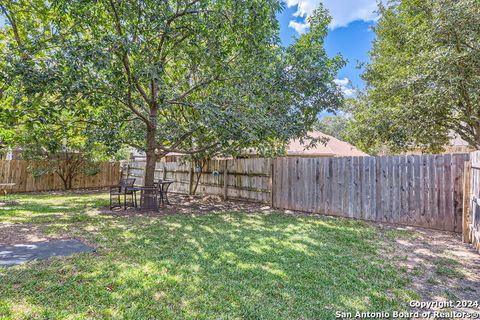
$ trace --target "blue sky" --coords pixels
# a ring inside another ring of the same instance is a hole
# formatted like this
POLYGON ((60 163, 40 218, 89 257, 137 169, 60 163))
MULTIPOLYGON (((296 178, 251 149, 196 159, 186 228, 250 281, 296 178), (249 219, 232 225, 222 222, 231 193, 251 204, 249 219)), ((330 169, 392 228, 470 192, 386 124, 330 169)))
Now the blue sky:
POLYGON ((371 47, 371 42, 374 38, 374 34, 371 29, 374 24, 376 17, 376 0, 285 0, 286 6, 282 13, 278 15, 280 26, 280 35, 283 46, 291 43, 294 37, 298 36, 307 29, 306 19, 321 2, 329 10, 333 20, 329 27, 329 33, 325 41, 325 47, 328 54, 332 56, 339 53, 348 61, 346 66, 340 71, 337 77, 337 83, 343 87, 346 95, 353 95, 354 91, 351 88, 349 82, 355 87, 363 88, 364 84, 360 78, 361 70, 357 68, 358 62, 368 62, 368 52, 371 47))

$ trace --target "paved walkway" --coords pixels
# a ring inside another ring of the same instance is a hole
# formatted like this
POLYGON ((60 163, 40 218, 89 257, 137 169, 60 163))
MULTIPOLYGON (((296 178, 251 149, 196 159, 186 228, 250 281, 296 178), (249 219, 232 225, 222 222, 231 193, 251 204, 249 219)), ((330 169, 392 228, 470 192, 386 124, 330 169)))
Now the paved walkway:
POLYGON ((10 266, 24 263, 28 261, 39 259, 45 259, 54 256, 67 256, 81 252, 94 252, 94 249, 77 240, 52 240, 50 241, 20 244, 4 245, 0 244, 0 266, 10 266))

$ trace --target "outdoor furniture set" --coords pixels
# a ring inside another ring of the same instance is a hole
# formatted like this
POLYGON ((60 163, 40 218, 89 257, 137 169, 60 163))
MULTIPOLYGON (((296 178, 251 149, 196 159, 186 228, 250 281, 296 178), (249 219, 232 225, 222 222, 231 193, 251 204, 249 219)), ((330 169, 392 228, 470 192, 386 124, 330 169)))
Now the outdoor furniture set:
POLYGON ((119 185, 110 188, 110 209, 117 207, 123 207, 125 211, 129 206, 141 210, 147 211, 154 210, 158 212, 160 205, 169 204, 168 196, 168 190, 170 186, 174 181, 172 180, 166 180, 160 179, 154 183, 154 186, 143 186, 139 187, 134 185, 136 180, 135 178, 128 178, 124 179, 121 179, 119 185), (140 192, 140 203, 137 202, 137 192, 140 192), (122 197, 123 199, 123 205, 122 202, 122 197))

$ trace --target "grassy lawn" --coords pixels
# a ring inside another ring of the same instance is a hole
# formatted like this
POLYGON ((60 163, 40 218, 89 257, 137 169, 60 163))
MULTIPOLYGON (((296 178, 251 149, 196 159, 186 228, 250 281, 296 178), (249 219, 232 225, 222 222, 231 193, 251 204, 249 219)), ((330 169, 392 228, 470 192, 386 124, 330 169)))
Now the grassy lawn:
POLYGON ((17 196, 21 204, 11 208, 0 208, 0 223, 8 222, 41 225, 47 234, 66 234, 84 239, 97 247, 98 253, 84 253, 69 257, 49 259, 9 268, 0 268, 0 319, 85 319, 89 318, 158 319, 333 319, 336 311, 374 311, 405 310, 406 302, 419 297, 407 289, 408 274, 383 258, 379 248, 389 239, 380 238, 375 228, 364 223, 352 220, 275 214, 251 214, 224 212, 207 214, 173 215, 161 217, 119 217, 99 214, 97 208, 108 204, 107 195, 86 195, 50 196, 17 196))

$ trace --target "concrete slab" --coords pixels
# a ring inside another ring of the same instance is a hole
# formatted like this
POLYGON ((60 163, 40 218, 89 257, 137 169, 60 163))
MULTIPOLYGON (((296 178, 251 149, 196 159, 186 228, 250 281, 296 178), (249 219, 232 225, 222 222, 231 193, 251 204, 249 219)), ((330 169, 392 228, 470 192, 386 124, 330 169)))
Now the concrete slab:
POLYGON ((0 244, 0 266, 5 267, 24 263, 28 261, 39 259, 45 259, 54 256, 68 256, 76 253, 85 252, 95 252, 95 249, 88 246, 77 240, 51 240, 51 241, 31 243, 6 245, 0 244))

